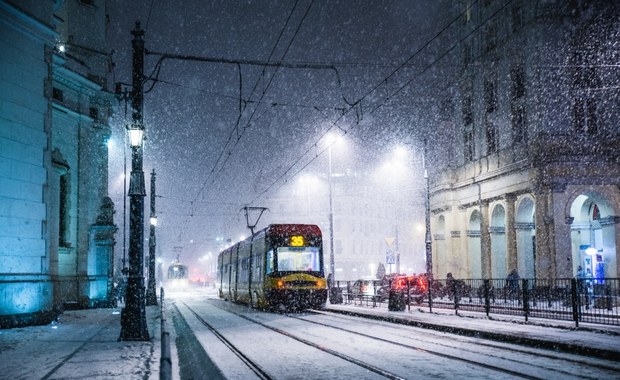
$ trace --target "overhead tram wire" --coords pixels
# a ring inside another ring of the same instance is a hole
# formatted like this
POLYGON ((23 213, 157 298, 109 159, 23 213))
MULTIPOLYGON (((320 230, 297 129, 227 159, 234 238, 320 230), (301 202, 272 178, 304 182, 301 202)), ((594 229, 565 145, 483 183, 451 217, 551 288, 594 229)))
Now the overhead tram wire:
MULTIPOLYGON (((238 137, 228 155, 225 159, 220 168, 220 173, 232 155, 232 150, 234 150, 245 133, 245 132, 249 127, 253 120, 254 116, 258 110, 258 106, 253 108, 253 110, 246 124, 243 128, 240 135, 238 137)), ((287 47, 282 57, 283 60, 288 52, 311 8, 315 0, 312 0, 305 13, 287 47)), ((259 105, 263 99, 281 66, 277 66, 272 76, 270 77, 266 87, 262 92, 258 102, 259 105)), ((264 67, 261 77, 265 75, 264 74, 266 67, 264 67)), ((260 76, 258 81, 257 79, 256 85, 260 81, 260 76)), ((250 96, 250 100, 254 91, 254 89, 250 96)), ((272 52, 275 51, 276 44, 272 52)))
MULTIPOLYGON (((462 42, 483 26, 515 0, 509 0, 502 6, 470 32, 450 47, 436 59, 425 67, 422 72, 418 73, 412 78, 399 87, 395 92, 389 95, 378 105, 370 110, 371 114, 384 105, 387 101, 391 99, 427 71, 448 54, 462 42)), ((255 202, 272 189, 283 177, 287 176, 300 161, 306 155, 313 149, 309 148, 301 154, 299 158, 293 163, 263 191, 256 196, 249 204, 255 202)), ((406 62, 408 62, 419 53, 435 39, 443 33, 463 16, 465 12, 469 11, 478 1, 475 1, 443 28, 436 35, 413 54, 406 62)), ((401 65, 400 66, 354 103, 357 104, 370 95, 399 70, 405 66, 401 65)), ((301 168, 293 173, 291 177, 293 177, 299 173, 304 169, 319 156, 330 148, 325 146, 320 152, 301 168)), ((317 146, 318 142, 344 117, 344 114, 335 120, 329 130, 319 137, 316 142, 312 147, 317 146)), ((346 133, 350 132, 355 126, 359 125, 359 121, 349 128, 346 133)), ((355 106, 351 106, 345 112, 345 114, 351 111, 355 106)))
MULTIPOLYGON (((209 174, 201 186, 194 199, 197 199, 204 190, 208 181, 215 172, 215 170, 231 140, 234 134, 238 129, 243 112, 247 106, 247 102, 240 111, 240 113, 234 126, 231 130, 229 137, 209 174)), ((274 53, 277 46, 288 25, 289 22, 298 4, 299 0, 296 0, 279 35, 269 56, 268 61, 269 62, 274 53)), ((265 72, 267 66, 265 64, 261 73, 255 84, 249 97, 250 100, 251 98, 265 72)), ((186 222, 180 235, 179 236, 179 241, 187 226, 187 222, 186 222)), ((162 57, 158 62, 157 66, 161 66, 161 63, 165 57, 162 57)), ((240 98, 242 95, 240 91, 240 98)))
POLYGON ((147 30, 148 32, 148 27, 150 20, 153 8, 154 0, 151 0, 151 6, 150 4, 148 15, 146 24, 144 29, 146 33, 147 30))
MULTIPOLYGON (((344 110, 340 116, 332 122, 332 125, 307 149, 279 176, 250 202, 247 204, 252 204, 268 192, 284 177, 290 174, 293 169, 310 151, 315 149, 320 141, 335 127, 339 129, 345 134, 351 131, 357 125, 359 125, 359 121, 347 130, 345 130, 336 124, 344 118, 347 114, 388 80, 404 67, 408 67, 411 60, 420 54, 428 46, 463 17, 466 12, 470 11, 480 0, 476 0, 468 6, 468 7, 455 17, 428 41, 421 47, 416 50, 406 61, 401 64, 382 80, 356 101, 351 103, 347 102, 349 108, 344 110)), ((321 155, 330 148, 326 146, 298 170, 293 173, 290 177, 291 178, 298 174, 303 170, 321 155)), ((459 40, 444 54, 426 66, 422 73, 423 73, 433 66, 471 34, 459 40)), ((489 20, 499 12, 495 12, 492 16, 476 27, 474 31, 476 31, 489 20)), ((413 81, 413 79, 406 83, 406 85, 396 91, 399 92, 413 81)), ((509 0, 500 10, 504 8, 515 0, 509 0)), ((381 107, 383 103, 373 109, 372 113, 381 107)), ((238 217, 238 213, 232 218, 238 217)), ((415 79, 420 75, 417 75, 413 78, 415 79)), ((285 184, 283 183, 279 188, 285 184)))
MULTIPOLYGON (((347 130, 340 128, 337 124, 342 118, 376 90, 404 67, 409 66, 409 62, 418 55, 428 46, 463 16, 467 12, 471 10, 479 1, 476 0, 450 22, 426 43, 410 56, 404 63, 400 65, 387 76, 356 101, 351 104, 332 124, 332 125, 324 134, 320 136, 312 146, 301 154, 297 160, 263 191, 255 197, 251 204, 256 201, 273 188, 277 182, 285 176, 289 174, 292 170, 301 160, 305 156, 318 145, 318 143, 334 126, 340 129, 345 133, 349 132, 357 125, 359 125, 359 121, 347 130)), ((372 109, 371 113, 382 107, 386 101, 392 98, 415 80, 444 57, 466 38, 479 29, 498 13, 515 0, 510 0, 504 4, 501 8, 483 22, 478 25, 475 29, 452 46, 438 58, 429 64, 422 72, 417 74, 384 100, 383 102, 372 109)), ((325 147, 300 169, 293 173, 292 178, 296 175, 329 148, 325 147)))
MULTIPOLYGON (((211 170, 207 176, 196 196, 198 199, 199 194, 204 191, 206 185, 214 174, 218 165, 229 145, 236 130, 238 134, 239 125, 244 112, 247 107, 248 103, 245 103, 240 111, 234 126, 232 128, 228 138, 211 170)), ((265 64, 250 93, 248 99, 251 100, 253 95, 257 88, 260 82, 264 76, 269 63, 274 54, 277 47, 284 33, 300 0, 296 0, 275 42, 267 59, 267 63, 265 64)), ((240 98, 242 95, 240 87, 240 98)))

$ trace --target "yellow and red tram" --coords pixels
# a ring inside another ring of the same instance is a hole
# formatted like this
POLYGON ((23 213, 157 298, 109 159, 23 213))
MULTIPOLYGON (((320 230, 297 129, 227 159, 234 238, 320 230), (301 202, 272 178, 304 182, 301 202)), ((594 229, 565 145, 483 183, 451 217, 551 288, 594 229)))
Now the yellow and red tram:
POLYGON ((250 305, 256 308, 279 309, 294 309, 321 308, 325 306, 327 295, 327 287, 324 271, 321 229, 317 225, 294 224, 273 224, 218 254, 217 286, 220 298, 250 305))

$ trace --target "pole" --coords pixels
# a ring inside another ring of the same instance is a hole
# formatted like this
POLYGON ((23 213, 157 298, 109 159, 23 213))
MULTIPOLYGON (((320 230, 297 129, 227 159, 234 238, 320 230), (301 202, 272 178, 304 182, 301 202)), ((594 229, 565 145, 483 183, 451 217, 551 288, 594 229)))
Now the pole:
POLYGON ((155 184, 156 178, 155 170, 153 168, 151 175, 151 182, 150 215, 151 221, 150 225, 149 246, 149 253, 148 280, 146 296, 146 306, 152 306, 157 305, 156 283, 155 272, 156 239, 155 232, 156 225, 155 223, 156 219, 155 208, 156 188, 155 184))
POLYGON ((426 183, 425 198, 425 247, 426 269, 426 273, 429 278, 432 278, 432 271, 433 267, 432 262, 432 244, 431 233, 430 210, 430 190, 429 177, 426 164, 426 150, 427 144, 425 139, 424 144, 423 158, 424 178, 426 183))
MULTIPOLYGON (((126 297, 126 303, 121 313, 121 329, 119 340, 130 341, 144 341, 149 340, 149 335, 146 320, 143 267, 144 215, 144 198, 146 194, 143 167, 143 147, 141 143, 132 146, 132 170, 130 176, 130 188, 128 194, 130 198, 130 230, 129 253, 129 270, 126 297)), ((135 28, 131 33, 134 37, 132 41, 133 54, 132 91, 132 106, 133 110, 132 117, 133 127, 144 130, 142 112, 143 104, 144 32, 140 27, 140 23, 136 22, 135 28)))
POLYGON ((328 158, 329 174, 328 178, 329 196, 329 218, 330 240, 330 273, 332 277, 332 284, 336 284, 335 271, 334 244, 333 212, 332 184, 332 149, 330 144, 328 148, 328 158))

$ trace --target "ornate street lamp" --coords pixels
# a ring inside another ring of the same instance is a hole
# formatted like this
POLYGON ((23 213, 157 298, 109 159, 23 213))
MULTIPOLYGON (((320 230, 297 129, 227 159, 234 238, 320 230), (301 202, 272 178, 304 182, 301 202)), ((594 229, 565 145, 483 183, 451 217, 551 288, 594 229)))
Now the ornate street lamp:
POLYGON ((137 21, 135 29, 131 32, 134 37, 132 41, 133 53, 133 79, 131 96, 133 112, 132 123, 128 127, 128 131, 132 154, 132 164, 129 189, 130 207, 129 267, 128 274, 125 306, 121 313, 121 329, 119 340, 132 341, 143 341, 150 340, 146 320, 144 277, 143 273, 144 211, 144 198, 146 194, 143 167, 143 152, 144 128, 142 115, 143 103, 144 33, 137 21))

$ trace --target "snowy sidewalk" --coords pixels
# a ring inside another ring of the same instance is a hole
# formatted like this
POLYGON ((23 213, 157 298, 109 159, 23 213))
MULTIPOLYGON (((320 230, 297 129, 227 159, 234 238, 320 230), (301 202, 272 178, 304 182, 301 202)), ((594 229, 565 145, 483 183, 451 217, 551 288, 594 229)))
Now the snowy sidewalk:
POLYGON ((531 318, 526 323, 523 317, 516 316, 492 315, 488 319, 484 313, 466 312, 460 311, 458 316, 451 310, 434 308, 431 314, 427 308, 413 307, 401 312, 389 311, 385 305, 378 307, 346 304, 328 305, 327 310, 357 315, 356 314, 378 319, 393 321, 435 330, 513 343, 525 344, 534 346, 587 355, 612 358, 620 361, 620 326, 615 326, 592 324, 581 324, 579 328, 574 328, 574 322, 531 318))
POLYGON ((0 330, 0 379, 89 379, 93 378, 106 379, 159 379, 160 345, 160 308, 156 306, 146 307, 146 317, 151 340, 146 342, 137 342, 117 341, 120 334, 120 308, 116 308, 67 311, 60 315, 58 323, 48 325, 0 330))
MULTIPOLYGON (((147 307, 147 321, 151 340, 147 342, 119 342, 120 326, 120 308, 67 311, 60 315, 59 324, 0 330, 0 379, 158 379, 161 347, 160 307, 147 307)), ((572 352, 605 357, 620 360, 620 326, 584 325, 577 329, 569 322, 537 319, 526 323, 522 317, 494 316, 487 318, 484 314, 474 313, 456 315, 449 310, 435 309, 430 313, 423 308, 413 308, 409 311, 397 312, 388 311, 385 306, 376 308, 364 306, 327 304, 328 310, 357 314, 379 319, 405 321, 410 324, 437 330, 510 342, 522 343, 572 352)), ((173 379, 179 377, 179 365, 173 339, 172 344, 173 379)))

